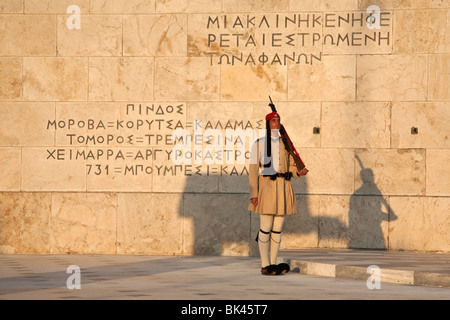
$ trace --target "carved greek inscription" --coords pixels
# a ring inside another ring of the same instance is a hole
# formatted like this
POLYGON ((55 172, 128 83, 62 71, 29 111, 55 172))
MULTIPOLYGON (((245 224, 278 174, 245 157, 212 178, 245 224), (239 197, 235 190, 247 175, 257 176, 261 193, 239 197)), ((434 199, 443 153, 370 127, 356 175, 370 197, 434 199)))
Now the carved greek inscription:
POLYGON ((185 104, 157 104, 130 103, 122 106, 122 116, 118 119, 79 118, 71 117, 47 120, 46 129, 57 131, 63 139, 57 147, 47 148, 45 156, 46 161, 66 162, 81 161, 86 162, 86 176, 140 176, 144 175, 171 176, 222 175, 231 176, 248 175, 246 164, 250 158, 251 143, 256 140, 261 129, 262 121, 257 121, 254 125, 250 119, 230 119, 185 121, 186 109, 185 104))
POLYGON ((390 52, 392 43, 392 19, 391 12, 382 12, 378 6, 370 6, 366 11, 350 12, 297 13, 277 14, 233 14, 211 15, 205 18, 206 48, 204 54, 209 57, 211 65, 248 65, 252 66, 261 65, 277 65, 298 64, 311 65, 322 62, 323 50, 344 50, 348 53, 365 48, 378 51, 390 52))

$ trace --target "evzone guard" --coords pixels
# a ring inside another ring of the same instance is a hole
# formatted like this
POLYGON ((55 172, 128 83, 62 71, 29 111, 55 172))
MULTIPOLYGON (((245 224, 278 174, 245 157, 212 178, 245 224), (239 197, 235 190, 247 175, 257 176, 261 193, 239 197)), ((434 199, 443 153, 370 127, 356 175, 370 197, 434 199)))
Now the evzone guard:
POLYGON ((281 241, 281 234, 285 216, 298 213, 297 203, 292 185, 291 178, 305 176, 308 172, 280 120, 280 116, 277 112, 273 103, 270 98, 272 112, 266 115, 266 135, 256 141, 252 147, 249 175, 250 195, 250 204, 248 209, 260 215, 260 229, 256 239, 259 249, 261 261, 261 274, 266 275, 281 275, 290 271, 289 265, 285 263, 277 264, 278 253, 281 241))

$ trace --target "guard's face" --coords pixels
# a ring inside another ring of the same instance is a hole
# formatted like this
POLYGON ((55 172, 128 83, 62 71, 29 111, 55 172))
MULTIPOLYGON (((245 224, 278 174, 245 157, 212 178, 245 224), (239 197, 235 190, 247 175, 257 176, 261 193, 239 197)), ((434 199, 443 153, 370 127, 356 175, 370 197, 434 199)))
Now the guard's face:
POLYGON ((274 129, 279 130, 280 128, 280 118, 276 117, 272 118, 269 122, 269 125, 271 130, 276 130, 274 129))

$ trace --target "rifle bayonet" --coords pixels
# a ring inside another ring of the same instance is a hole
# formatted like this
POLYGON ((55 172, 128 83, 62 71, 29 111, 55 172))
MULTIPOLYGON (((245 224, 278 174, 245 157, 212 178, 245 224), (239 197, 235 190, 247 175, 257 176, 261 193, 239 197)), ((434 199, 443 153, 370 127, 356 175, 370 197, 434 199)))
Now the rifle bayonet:
POLYGON ((269 94, 269 96, 270 101, 269 105, 271 108, 272 112, 277 112, 277 111, 273 102, 270 96, 269 94))

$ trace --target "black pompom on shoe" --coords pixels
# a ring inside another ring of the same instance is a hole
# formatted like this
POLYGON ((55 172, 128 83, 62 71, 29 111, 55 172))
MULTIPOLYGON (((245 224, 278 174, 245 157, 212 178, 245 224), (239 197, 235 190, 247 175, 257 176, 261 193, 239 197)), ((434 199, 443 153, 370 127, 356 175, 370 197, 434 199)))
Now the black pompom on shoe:
POLYGON ((290 266, 288 264, 284 263, 280 263, 279 265, 278 263, 277 269, 278 267, 279 274, 283 275, 284 274, 289 272, 290 270, 290 266))
POLYGON ((270 265, 261 269, 261 273, 264 275, 279 275, 280 273, 279 266, 277 265, 270 265))

